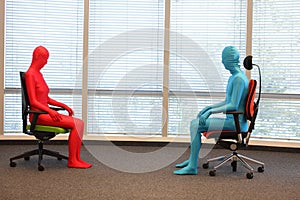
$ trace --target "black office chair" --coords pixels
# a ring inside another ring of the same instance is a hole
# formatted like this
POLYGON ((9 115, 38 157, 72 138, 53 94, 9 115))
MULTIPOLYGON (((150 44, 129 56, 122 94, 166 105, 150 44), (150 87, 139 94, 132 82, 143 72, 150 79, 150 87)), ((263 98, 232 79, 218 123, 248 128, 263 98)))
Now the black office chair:
POLYGON ((244 61, 244 65, 246 69, 251 70, 253 65, 258 67, 259 75, 259 87, 258 98, 255 100, 257 81, 252 79, 249 82, 248 95, 246 104, 245 113, 235 111, 223 113, 226 114, 232 114, 235 120, 236 130, 221 130, 202 133, 207 138, 215 138, 217 144, 232 151, 232 153, 224 156, 220 156, 215 158, 209 159, 203 164, 203 168, 206 169, 209 167, 209 163, 216 161, 222 161, 217 165, 213 168, 209 173, 210 176, 216 176, 216 170, 227 162, 231 161, 232 170, 235 172, 237 169, 237 161, 240 161, 245 168, 249 170, 246 176, 248 179, 252 179, 254 170, 247 162, 248 161, 259 165, 258 172, 264 172, 264 163, 245 156, 238 153, 237 150, 243 148, 247 147, 252 132, 255 126, 255 123, 259 108, 259 104, 261 92, 261 74, 259 66, 252 63, 252 56, 247 56, 244 61), (238 118, 240 114, 245 114, 249 123, 248 132, 241 132, 238 118))
MULTIPOLYGON (((55 157, 59 160, 65 159, 68 160, 68 157, 61 154, 57 152, 49 150, 43 148, 43 143, 53 138, 58 134, 64 134, 69 132, 70 130, 59 127, 48 126, 40 125, 36 124, 38 118, 40 114, 45 114, 48 112, 40 111, 36 111, 30 110, 30 104, 26 87, 25 80, 25 72, 20 72, 21 87, 22 99, 22 113, 23 129, 23 133, 33 136, 38 140, 38 149, 26 152, 20 155, 10 158, 10 167, 16 167, 16 162, 13 161, 15 160, 23 158, 28 161, 32 155, 38 155, 38 171, 44 171, 44 167, 40 164, 42 160, 44 155, 55 157), (31 124, 28 123, 28 118, 29 114, 33 114, 33 119, 31 124)), ((52 109, 57 110, 64 110, 63 108, 51 107, 52 109)))

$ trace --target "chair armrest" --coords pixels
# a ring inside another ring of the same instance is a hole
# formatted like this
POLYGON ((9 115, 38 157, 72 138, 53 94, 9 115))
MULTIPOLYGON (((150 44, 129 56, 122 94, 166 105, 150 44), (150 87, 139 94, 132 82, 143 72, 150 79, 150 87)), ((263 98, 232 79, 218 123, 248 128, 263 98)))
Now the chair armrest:
POLYGON ((227 111, 222 113, 227 114, 232 114, 234 118, 236 129, 237 135, 237 139, 238 143, 243 143, 242 135, 240 127, 240 125, 238 117, 240 114, 244 114, 244 112, 240 111, 227 111))
POLYGON ((64 108, 60 107, 50 107, 50 109, 57 111, 62 110, 66 110, 64 108))
POLYGON ((222 113, 226 114, 243 114, 245 112, 239 111, 227 111, 222 113))
POLYGON ((28 112, 29 114, 33 114, 33 117, 32 122, 30 126, 30 132, 32 133, 34 131, 38 117, 40 114, 46 114, 49 112, 43 111, 29 110, 28 112))
POLYGON ((37 115, 42 114, 46 114, 49 112, 43 111, 29 110, 28 113, 37 114, 37 115))

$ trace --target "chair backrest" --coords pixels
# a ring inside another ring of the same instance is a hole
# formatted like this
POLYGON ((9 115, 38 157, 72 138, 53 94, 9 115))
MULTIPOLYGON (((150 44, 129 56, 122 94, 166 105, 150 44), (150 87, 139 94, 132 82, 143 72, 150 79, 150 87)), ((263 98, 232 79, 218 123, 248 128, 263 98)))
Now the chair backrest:
POLYGON ((27 128, 28 112, 30 108, 30 105, 27 91, 26 87, 25 78, 25 72, 20 72, 21 91, 22 101, 22 114, 23 128, 23 132, 28 134, 27 128))
POLYGON ((255 125, 255 121, 258 113, 258 100, 256 100, 256 95, 257 81, 252 79, 249 82, 248 91, 248 95, 246 105, 245 113, 246 117, 249 122, 249 125, 247 135, 245 138, 246 139, 245 143, 248 144, 250 136, 255 125))
POLYGON ((255 113, 255 99, 256 93, 257 81, 252 79, 249 82, 248 91, 248 95, 246 105, 245 114, 247 118, 247 119, 251 121, 251 120, 255 113))

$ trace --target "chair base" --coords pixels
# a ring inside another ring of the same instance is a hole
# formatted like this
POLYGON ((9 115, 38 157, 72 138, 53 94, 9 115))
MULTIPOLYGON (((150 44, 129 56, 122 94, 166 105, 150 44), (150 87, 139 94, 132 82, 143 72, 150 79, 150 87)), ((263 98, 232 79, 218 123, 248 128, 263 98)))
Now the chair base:
POLYGON ((40 140, 38 143, 38 149, 35 149, 31 151, 26 152, 20 155, 10 158, 10 166, 15 168, 16 164, 14 161, 15 160, 23 158, 26 160, 29 160, 30 158, 30 156, 36 155, 40 156, 38 158, 38 170, 40 171, 44 171, 44 167, 41 164, 42 158, 43 160, 43 155, 45 155, 55 157, 59 160, 66 159, 64 160, 68 160, 68 157, 63 155, 58 152, 49 150, 43 148, 43 141, 40 140))
POLYGON ((215 166, 214 167, 209 173, 210 176, 215 176, 216 174, 216 170, 223 165, 228 162, 231 161, 231 165, 234 173, 237 169, 237 163, 238 161, 242 163, 242 166, 246 168, 248 171, 248 173, 246 175, 248 179, 252 179, 253 177, 254 170, 253 167, 247 162, 252 162, 252 163, 260 165, 260 166, 257 171, 259 172, 263 172, 264 170, 264 163, 259 161, 245 156, 240 154, 235 151, 230 154, 223 156, 215 157, 217 158, 208 159, 206 163, 203 164, 203 168, 207 169, 209 167, 209 163, 212 162, 217 161, 221 161, 220 163, 215 166))

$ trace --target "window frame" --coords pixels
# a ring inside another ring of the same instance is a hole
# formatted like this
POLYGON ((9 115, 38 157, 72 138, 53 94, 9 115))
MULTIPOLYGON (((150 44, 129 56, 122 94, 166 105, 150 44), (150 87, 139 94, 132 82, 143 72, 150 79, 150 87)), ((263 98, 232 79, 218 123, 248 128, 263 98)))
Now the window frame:
MULTIPOLYGON (((81 95, 82 93, 82 105, 81 112, 83 120, 87 120, 88 116, 86 109, 88 106, 88 102, 86 97, 88 93, 88 89, 87 82, 83 80, 87 79, 87 66, 85 58, 88 56, 88 38, 89 4, 89 0, 84 0, 84 16, 83 45, 83 58, 82 62, 84 67, 83 66, 82 77, 83 77, 81 95)), ((252 54, 252 39, 253 35, 252 31, 253 15, 253 4, 252 0, 247 0, 247 26, 246 51, 246 55, 252 54)), ((4 114, 5 95, 5 91, 4 82, 5 78, 4 67, 0 72, 1 77, 0 84, 1 88, 0 93, 0 111, 4 114)), ((3 67, 5 63, 5 44, 5 23, 2 24, 4 25, 0 27, 0 32, 3 36, 0 41, 0 63, 3 67)), ((295 94, 288 95, 274 94, 268 94, 262 93, 263 98, 269 98, 288 99, 293 99, 300 100, 299 96, 295 94)), ((300 138, 276 138, 260 136, 256 138, 254 135, 254 139, 264 140, 277 139, 277 145, 281 145, 280 141, 281 142, 287 141, 292 142, 296 142, 300 141, 300 138)), ((0 9, 2 11, 0 15, 0 21, 5 21, 5 0, 0 0, 1 4, 0 9)), ((167 90, 164 90, 162 93, 163 98, 165 99, 163 104, 164 108, 168 108, 168 100, 169 94, 167 90)), ((165 16, 171 16, 169 11, 172 1, 170 0, 165 0, 166 9, 165 12, 165 16)), ((0 136, 0 138, 9 138, 10 136, 5 135, 4 130, 4 118, 1 119, 0 124, 3 130, 0 136)), ((165 137, 169 137, 167 133, 166 127, 163 127, 162 136, 153 140, 164 140, 165 137)), ((103 139, 103 137, 99 137, 92 135, 84 135, 96 139, 103 139)), ((168 65, 170 63, 164 59, 164 65, 168 65)), ((165 22, 169 23, 171 19, 165 19, 165 22)), ((162 117, 165 119, 169 116, 166 114, 162 117)), ((164 28, 168 29, 169 25, 167 23, 164 28)), ((23 138, 19 135, 15 136, 15 138, 23 138)), ((251 72, 246 72, 250 78, 251 72)), ((168 58, 169 55, 165 54, 165 58, 169 59, 168 58)), ((133 139, 132 136, 128 138, 133 139)), ((187 142, 189 140, 183 139, 187 142)), ((170 45, 165 43, 164 45, 170 45)), ((165 80, 166 82, 169 80, 165 80)))

